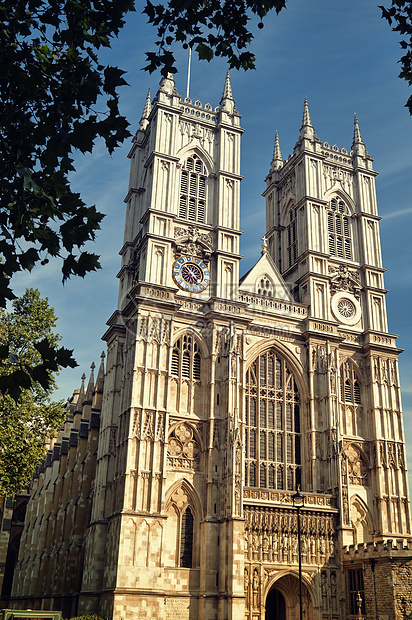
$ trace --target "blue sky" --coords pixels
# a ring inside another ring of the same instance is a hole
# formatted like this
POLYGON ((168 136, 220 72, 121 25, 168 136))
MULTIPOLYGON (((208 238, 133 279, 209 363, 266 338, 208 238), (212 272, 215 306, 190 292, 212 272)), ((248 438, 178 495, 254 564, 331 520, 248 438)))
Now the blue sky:
MULTIPOLYGON (((404 105, 411 91, 398 77, 401 52, 397 36, 381 18, 377 2, 369 0, 289 0, 287 10, 266 19, 264 30, 257 30, 253 50, 257 57, 257 70, 249 72, 231 72, 232 89, 245 131, 242 142, 242 163, 241 226, 244 233, 241 243, 241 274, 245 273, 259 257, 261 238, 265 231, 264 180, 272 157, 275 130, 278 129, 283 159, 292 152, 301 125, 304 96, 308 98, 312 122, 320 139, 350 150, 353 132, 353 116, 357 113, 363 139, 378 171, 377 186, 384 266, 390 331, 399 335, 398 346, 405 349, 400 362, 406 434, 410 447, 408 458, 412 465, 412 331, 409 325, 412 271, 412 148, 412 119, 404 105)), ((104 344, 100 339, 105 330, 105 323, 117 306, 117 272, 120 266, 119 250, 122 245, 125 207, 123 200, 128 188, 128 142, 111 157, 99 143, 91 156, 77 157, 77 170, 72 179, 76 191, 80 191, 84 200, 106 214, 97 242, 87 249, 101 254, 102 271, 69 281, 63 288, 58 262, 19 277, 14 284, 19 294, 27 286, 36 286, 55 308, 64 346, 74 349, 79 368, 61 372, 58 397, 66 399, 79 384, 82 372, 89 376, 91 362, 98 364, 104 344)), ((145 65, 145 52, 154 48, 155 32, 138 10, 127 18, 127 23, 110 50, 105 51, 105 61, 125 69, 129 87, 121 88, 121 108, 131 124, 131 132, 137 130, 148 88, 156 95, 160 74, 149 75, 140 69, 145 65)), ((198 62, 193 54, 190 96, 214 107, 220 103, 227 65, 220 60, 198 62)), ((184 98, 186 90, 187 52, 175 48, 179 72, 176 79, 177 90, 184 98)))

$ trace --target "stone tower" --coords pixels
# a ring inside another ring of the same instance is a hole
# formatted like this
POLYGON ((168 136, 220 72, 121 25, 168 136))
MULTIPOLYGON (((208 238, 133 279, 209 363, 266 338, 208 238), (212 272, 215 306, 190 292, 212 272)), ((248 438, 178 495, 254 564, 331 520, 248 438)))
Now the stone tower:
MULTIPOLYGON (((56 601, 81 613, 96 613, 115 620, 155 619, 164 620, 296 620, 301 602, 304 620, 343 620, 356 617, 396 619, 412 613, 412 543, 409 498, 395 335, 388 333, 373 167, 355 119, 352 151, 328 145, 316 136, 305 99, 302 127, 292 155, 283 161, 278 134, 265 185, 267 228, 256 264, 239 280, 240 115, 236 109, 228 73, 219 107, 179 97, 173 77, 163 78, 153 102, 149 92, 129 156, 131 160, 118 304, 106 330, 107 354, 94 482, 87 494, 92 514, 77 544, 82 547, 81 588, 69 598, 63 585, 36 597, 32 574, 33 546, 20 550, 18 574, 13 583, 15 600, 40 609, 56 601), (293 497, 299 489, 305 497, 299 520, 293 497), (299 557, 302 571, 302 599, 299 593, 299 557), (18 589, 22 574, 26 590, 18 589)), ((50 533, 46 550, 36 549, 36 571, 72 542, 54 540, 50 533)), ((34 495, 27 512, 36 514, 34 495)), ((32 530, 25 540, 37 540, 32 530)))

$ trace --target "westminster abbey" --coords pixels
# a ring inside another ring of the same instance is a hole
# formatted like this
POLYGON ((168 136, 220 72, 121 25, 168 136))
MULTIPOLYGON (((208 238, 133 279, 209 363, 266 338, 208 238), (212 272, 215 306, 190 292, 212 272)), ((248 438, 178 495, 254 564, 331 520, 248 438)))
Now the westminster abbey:
MULTIPOLYGON (((305 98, 301 129, 292 155, 283 161, 277 133, 265 183, 266 227, 254 266, 240 278, 240 148, 242 131, 228 73, 218 107, 179 96, 173 77, 163 78, 153 100, 149 94, 129 154, 131 164, 119 278, 119 299, 104 336, 108 348, 99 368, 67 403, 67 418, 34 476, 18 550, 9 555, 4 578, 7 607, 62 610, 65 617, 93 613, 115 620, 299 620, 342 620, 358 618, 388 620, 412 617, 412 535, 396 339, 388 330, 374 171, 355 116, 351 151, 323 142, 316 134, 305 98), (298 509, 293 498, 299 490, 304 504, 298 509)), ((13 505, 4 505, 3 518, 12 532, 13 505)))

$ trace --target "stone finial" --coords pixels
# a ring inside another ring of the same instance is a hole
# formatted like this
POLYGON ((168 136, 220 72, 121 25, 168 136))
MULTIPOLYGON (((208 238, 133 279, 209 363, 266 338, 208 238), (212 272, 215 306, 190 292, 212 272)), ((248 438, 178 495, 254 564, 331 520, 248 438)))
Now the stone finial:
POLYGON ((263 255, 267 253, 267 239, 266 235, 264 235, 261 237, 262 243, 262 249, 261 254, 263 255))
POLYGON ((283 166, 283 162, 281 154, 278 132, 276 129, 275 137, 275 141, 272 161, 271 164, 271 168, 274 170, 278 170, 283 166))
POLYGON ((235 106, 234 98, 233 97, 230 78, 230 74, 229 69, 226 74, 224 89, 220 103, 220 107, 222 111, 227 111, 225 112, 233 113, 235 106))
POLYGON ((304 106, 302 125, 300 130, 300 134, 302 138, 313 139, 314 137, 314 128, 311 121, 308 102, 307 98, 305 95, 304 106))
POLYGON ((151 102, 151 97, 150 90, 149 88, 147 95, 145 104, 142 116, 140 120, 139 129, 143 130, 143 131, 147 128, 148 124, 148 120, 151 112, 152 107, 151 102))

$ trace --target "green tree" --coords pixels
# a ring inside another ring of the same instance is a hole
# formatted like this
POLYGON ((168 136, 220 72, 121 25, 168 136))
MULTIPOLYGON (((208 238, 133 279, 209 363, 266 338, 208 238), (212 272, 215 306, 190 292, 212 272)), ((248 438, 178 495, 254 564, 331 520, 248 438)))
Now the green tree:
POLYGON ((157 27, 156 52, 146 52, 148 63, 145 68, 151 73, 160 67, 162 75, 176 72, 174 55, 169 48, 175 42, 182 43, 184 48, 190 46, 197 51, 199 59, 211 60, 215 55, 227 58, 229 67, 248 70, 255 67, 255 55, 248 50, 253 38, 249 25, 253 17, 258 18, 258 27, 262 29, 264 17, 273 9, 278 13, 286 6, 286 0, 190 0, 175 0, 154 4, 150 0, 146 0, 144 11, 148 17, 148 22, 157 27))
MULTIPOLYGON (((0 496, 7 495, 12 496, 21 488, 29 485, 31 476, 36 466, 44 457, 46 444, 63 420, 64 413, 61 403, 52 402, 50 398, 51 389, 55 386, 55 374, 48 370, 48 389, 43 386, 43 373, 40 372, 41 382, 33 380, 31 389, 23 389, 16 401, 10 394, 4 395, 0 401, 0 496)), ((42 299, 38 290, 28 288, 23 296, 14 300, 12 311, 0 310, 0 347, 6 343, 9 350, 9 356, 0 363, 1 376, 16 373, 16 366, 36 368, 44 364, 38 348, 43 339, 47 339, 49 346, 55 347, 61 338, 54 332, 56 321, 54 310, 49 306, 47 298, 42 299)))
POLYGON ((110 39, 117 35, 124 22, 124 15, 133 9, 133 0, 3 0, 0 6, 0 185, 0 306, 5 307, 6 299, 12 299, 11 278, 20 270, 31 270, 36 263, 46 264, 51 257, 61 257, 63 281, 73 275, 83 275, 99 267, 98 256, 84 250, 85 242, 94 239, 103 217, 94 206, 87 206, 78 194, 71 190, 68 175, 74 171, 72 154, 76 151, 91 152, 98 136, 103 139, 109 152, 130 135, 126 119, 118 113, 118 88, 126 83, 121 69, 99 63, 98 51, 103 47, 110 47, 110 39))
MULTIPOLYGON (((246 70, 255 68, 255 56, 250 49, 254 38, 249 26, 255 17, 259 29, 264 27, 263 20, 270 11, 275 10, 277 14, 286 7, 286 0, 190 0, 169 0, 157 3, 146 0, 144 11, 148 17, 148 22, 157 28, 156 52, 146 52, 148 64, 143 68, 151 73, 159 68, 163 75, 176 72, 174 55, 169 46, 176 42, 182 44, 185 49, 190 45, 198 54, 199 59, 212 60, 214 56, 226 57, 229 67, 246 70)), ((387 8, 380 6, 383 16, 402 37, 400 44, 405 53, 400 59, 401 67, 400 77, 412 85, 412 0, 392 0, 391 6, 387 8)), ((412 115, 412 95, 407 101, 406 105, 412 115)))
MULTIPOLYGON (((412 2, 409 0, 393 0, 389 9, 382 6, 378 7, 382 10, 382 18, 386 19, 391 26, 393 25, 392 30, 400 33, 401 37, 400 46, 405 52, 399 61, 401 65, 401 71, 399 75, 400 78, 406 80, 410 87, 412 84, 412 2)), ((412 94, 408 99, 405 105, 412 116, 412 94)))

